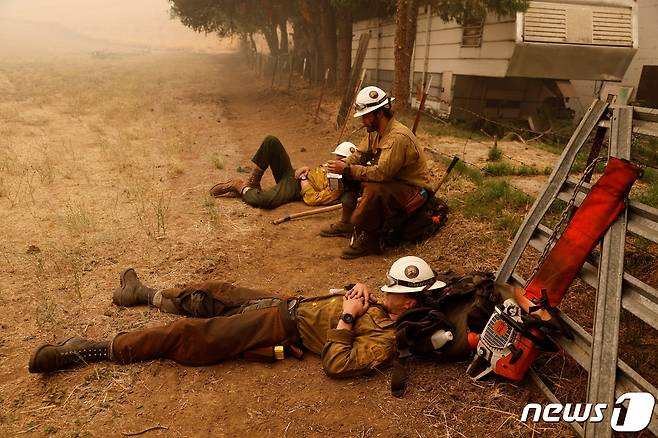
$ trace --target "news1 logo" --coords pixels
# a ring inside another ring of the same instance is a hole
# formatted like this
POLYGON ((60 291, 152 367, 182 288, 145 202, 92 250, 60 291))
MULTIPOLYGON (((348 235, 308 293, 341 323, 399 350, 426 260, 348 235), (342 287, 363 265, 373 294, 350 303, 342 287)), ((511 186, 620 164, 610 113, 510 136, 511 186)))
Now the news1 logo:
MULTIPOLYGON (((568 403, 564 404, 552 403, 545 406, 535 403, 530 403, 525 406, 522 412, 520 421, 525 422, 530 418, 534 423, 542 420, 548 423, 554 423, 562 421, 569 423, 588 421, 592 423, 603 422, 605 410, 609 408, 607 403, 568 403)), ((612 429, 618 432, 638 432, 644 429, 650 424, 656 399, 652 394, 643 392, 630 392, 622 395, 615 402, 610 420, 612 429)))

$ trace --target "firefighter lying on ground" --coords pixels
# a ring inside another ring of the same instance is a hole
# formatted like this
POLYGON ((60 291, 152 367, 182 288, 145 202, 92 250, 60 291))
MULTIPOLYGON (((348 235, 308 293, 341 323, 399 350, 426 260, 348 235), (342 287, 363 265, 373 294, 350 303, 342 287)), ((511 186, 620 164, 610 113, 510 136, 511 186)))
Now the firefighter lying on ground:
POLYGON ((444 286, 427 263, 420 258, 408 256, 395 261, 387 273, 387 283, 380 288, 385 294, 382 305, 376 302, 365 284, 358 283, 346 292, 315 297, 290 297, 235 286, 219 281, 200 282, 181 289, 154 290, 142 284, 134 269, 128 269, 120 275, 120 286, 113 293, 113 303, 120 306, 152 305, 163 311, 187 316, 167 325, 120 333, 111 340, 95 341, 74 337, 58 344, 47 344, 36 348, 29 361, 29 372, 43 373, 98 361, 111 361, 122 365, 164 357, 188 366, 206 366, 239 355, 265 357, 284 351, 300 358, 304 349, 320 355, 324 371, 331 377, 347 377, 363 374, 391 362, 396 352, 394 324, 399 315, 421 303, 424 296, 444 286))
MULTIPOLYGON (((237 178, 217 184, 210 189, 210 194, 215 197, 227 194, 239 196, 246 203, 254 207, 266 209, 273 209, 287 203, 303 200, 308 206, 330 205, 338 202, 342 194, 341 190, 332 190, 328 181, 326 168, 322 166, 312 169, 305 167, 293 169, 289 156, 280 140, 273 136, 267 136, 262 143, 252 159, 255 166, 247 182, 237 178), (276 184, 266 189, 261 189, 261 179, 268 166, 272 171, 276 184)), ((333 153, 338 161, 344 159, 355 151, 355 144, 344 142, 337 146, 333 153)))
POLYGON ((404 211, 409 215, 422 206, 432 193, 427 163, 424 152, 412 131, 395 119, 390 103, 395 99, 390 97, 382 90, 373 86, 367 86, 358 93, 355 104, 356 111, 353 117, 360 117, 368 132, 353 154, 343 160, 329 161, 328 166, 330 172, 342 175, 345 194, 341 197, 342 207, 342 219, 321 230, 320 235, 324 237, 352 237, 349 247, 344 250, 341 257, 350 259, 380 252, 380 239, 384 220, 395 213, 404 211), (361 199, 356 203, 360 193, 361 199))

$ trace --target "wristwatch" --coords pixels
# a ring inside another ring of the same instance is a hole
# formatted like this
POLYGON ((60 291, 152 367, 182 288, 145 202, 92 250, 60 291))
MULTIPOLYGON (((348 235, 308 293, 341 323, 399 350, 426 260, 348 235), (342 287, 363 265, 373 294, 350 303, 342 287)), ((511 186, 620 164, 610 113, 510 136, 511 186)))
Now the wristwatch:
POLYGON ((349 313, 342 313, 339 319, 343 321, 348 324, 353 324, 355 319, 353 315, 349 313))

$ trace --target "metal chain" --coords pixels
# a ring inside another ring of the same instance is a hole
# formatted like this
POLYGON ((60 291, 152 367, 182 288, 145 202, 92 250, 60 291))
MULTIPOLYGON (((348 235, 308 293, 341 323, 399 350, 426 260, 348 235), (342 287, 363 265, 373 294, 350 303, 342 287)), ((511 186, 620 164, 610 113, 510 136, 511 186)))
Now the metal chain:
POLYGON ((545 247, 540 257, 534 267, 530 275, 526 281, 524 288, 527 288, 532 279, 536 274, 540 267, 543 263, 553 245, 557 239, 561 236, 564 229, 572 208, 586 178, 588 176, 592 173, 596 165, 600 162, 607 160, 607 157, 597 157, 586 169, 574 189, 574 193, 563 211, 557 224, 556 224, 552 233, 549 237, 545 247))

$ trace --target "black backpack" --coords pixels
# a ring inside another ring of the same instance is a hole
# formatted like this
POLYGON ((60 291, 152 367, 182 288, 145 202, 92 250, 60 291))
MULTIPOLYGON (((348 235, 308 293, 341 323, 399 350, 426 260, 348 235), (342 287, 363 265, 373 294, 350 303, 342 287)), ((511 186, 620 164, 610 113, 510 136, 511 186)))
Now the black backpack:
POLYGON ((460 275, 450 272, 437 274, 437 279, 447 283, 445 287, 429 293, 425 298, 423 306, 406 311, 400 315, 395 324, 398 355, 394 365, 391 387, 392 394, 400 398, 404 392, 407 374, 403 362, 412 357, 416 357, 438 361, 451 361, 467 359, 471 353, 467 338, 469 332, 481 333, 494 310, 495 305, 502 301, 494 289, 494 274, 489 272, 475 272, 464 275, 460 275), (451 332, 454 338, 436 351, 432 346, 431 337, 436 331, 442 329, 451 332))
POLYGON ((416 210, 410 215, 403 211, 397 213, 385 219, 382 229, 382 238, 384 246, 398 246, 404 243, 420 243, 435 234, 445 223, 447 219, 448 207, 446 203, 438 197, 431 195, 423 205, 416 210))

